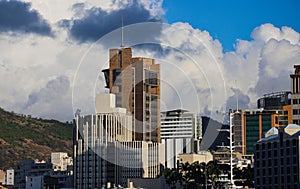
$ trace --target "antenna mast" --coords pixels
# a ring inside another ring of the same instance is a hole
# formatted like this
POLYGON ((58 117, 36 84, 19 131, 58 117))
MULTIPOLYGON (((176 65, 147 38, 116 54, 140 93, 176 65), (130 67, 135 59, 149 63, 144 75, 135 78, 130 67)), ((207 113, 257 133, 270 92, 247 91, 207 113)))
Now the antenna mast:
POLYGON ((238 104, 239 106, 238 101, 238 91, 237 86, 237 82, 235 79, 235 83, 236 87, 235 85, 236 89, 236 104, 237 108, 236 106, 236 112, 238 112, 238 110, 239 112, 238 107, 239 109, 238 104))
POLYGON ((124 28, 123 17, 123 13, 121 10, 121 25, 122 23, 121 30, 121 48, 125 47, 124 46, 124 28))

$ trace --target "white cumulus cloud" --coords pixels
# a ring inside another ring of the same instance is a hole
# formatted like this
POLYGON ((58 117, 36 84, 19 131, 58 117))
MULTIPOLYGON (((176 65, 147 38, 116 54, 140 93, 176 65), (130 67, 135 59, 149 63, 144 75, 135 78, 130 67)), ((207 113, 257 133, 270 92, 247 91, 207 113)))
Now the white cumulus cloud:
MULTIPOLYGON (((222 111, 236 106, 235 95, 240 96, 240 105, 244 108, 255 108, 257 98, 267 93, 290 89, 290 80, 289 75, 293 70, 293 65, 300 63, 300 50, 299 33, 291 28, 285 26, 280 28, 268 23, 253 29, 250 40, 237 39, 235 50, 228 52, 223 52, 222 45, 218 39, 214 39, 208 31, 204 31, 194 28, 188 23, 177 22, 170 25, 154 28, 155 36, 149 35, 158 48, 149 46, 134 47, 133 55, 145 57, 155 58, 157 63, 161 64, 162 90, 162 109, 183 108, 194 112, 209 113, 218 118, 216 111, 222 111)), ((105 92, 101 69, 107 67, 109 42, 116 44, 119 39, 107 40, 101 45, 101 40, 96 43, 89 41, 84 41, 80 43, 70 36, 70 27, 61 27, 58 23, 64 20, 83 22, 89 20, 89 25, 92 29, 94 26, 90 19, 82 19, 85 14, 78 14, 78 9, 83 11, 100 10, 109 17, 109 13, 117 15, 115 11, 126 8, 129 10, 141 7, 146 19, 158 17, 161 19, 164 13, 161 0, 145 1, 140 1, 138 6, 130 6, 137 1, 85 1, 81 0, 69 1, 43 1, 31 0, 31 9, 38 11, 42 18, 50 24, 54 36, 39 35, 35 33, 18 33, 12 32, 0 33, 0 79, 4 82, 0 82, 0 106, 6 109, 35 116, 68 120, 72 119, 74 109, 84 107, 88 111, 93 111, 94 96, 96 92, 105 92)), ((142 29, 140 33, 131 33, 126 36, 125 43, 131 44, 129 38, 138 37, 147 41, 144 37, 153 30, 142 29)))

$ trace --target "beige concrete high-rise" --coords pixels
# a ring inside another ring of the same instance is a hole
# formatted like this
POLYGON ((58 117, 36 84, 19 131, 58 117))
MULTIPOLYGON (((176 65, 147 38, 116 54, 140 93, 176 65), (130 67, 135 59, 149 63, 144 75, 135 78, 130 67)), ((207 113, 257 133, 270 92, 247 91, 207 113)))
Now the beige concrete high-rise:
POLYGON ((120 49, 110 49, 109 54, 109 69, 102 70, 105 76, 107 88, 111 91, 109 92, 116 95, 116 106, 125 108, 132 113, 133 122, 132 131, 133 141, 147 141, 160 142, 160 65, 155 63, 154 59, 146 58, 132 58, 132 48, 122 48, 120 49))

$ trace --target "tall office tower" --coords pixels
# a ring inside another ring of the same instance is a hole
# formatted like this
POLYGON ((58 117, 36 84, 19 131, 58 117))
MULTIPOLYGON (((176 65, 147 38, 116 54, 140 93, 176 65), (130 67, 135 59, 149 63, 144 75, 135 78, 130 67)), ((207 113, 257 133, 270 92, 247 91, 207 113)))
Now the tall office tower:
POLYGON ((133 122, 132 123, 132 128, 133 140, 138 141, 147 141, 160 142, 160 64, 155 64, 154 59, 144 58, 133 58, 131 48, 122 48, 120 49, 110 49, 109 69, 101 70, 104 72, 106 83, 106 88, 110 89, 110 93, 116 94, 116 102, 117 106, 125 108, 132 113, 133 122))
POLYGON ((299 171, 300 163, 299 153, 300 131, 300 126, 295 124, 290 124, 286 126, 278 129, 273 128, 266 132, 265 137, 257 142, 255 145, 255 165, 254 174, 255 188, 261 189, 266 188, 300 188, 300 175, 299 171))
POLYGON ((292 120, 294 124, 300 124, 300 65, 294 65, 294 70, 295 68, 294 74, 292 74, 290 75, 291 81, 291 87, 292 93, 291 98, 292 98, 291 102, 292 106, 292 120))
POLYGON ((131 123, 132 119, 130 115, 128 115, 126 109, 122 108, 115 108, 115 95, 111 94, 102 94, 96 96, 96 115, 76 115, 74 131, 74 142, 73 146, 74 154, 74 185, 76 189, 101 188, 109 182, 118 184, 121 183, 121 173, 122 167, 118 157, 118 146, 120 141, 132 141, 131 123))
POLYGON ((279 92, 266 94, 261 98, 257 100, 257 107, 260 109, 254 110, 239 110, 239 113, 235 113, 234 118, 234 125, 233 129, 234 133, 234 141, 235 151, 242 153, 244 155, 249 154, 253 154, 253 143, 257 140, 261 139, 264 133, 265 132, 272 127, 283 127, 287 125, 292 123, 292 119, 291 92, 287 91, 283 91, 279 92))
POLYGON ((279 128, 278 117, 278 112, 273 110, 263 110, 239 110, 239 113, 235 113, 234 118, 234 125, 233 129, 234 137, 234 141, 235 151, 243 154, 244 155, 253 155, 254 151, 254 147, 253 146, 255 142, 263 138, 263 134, 269 130, 270 128, 274 127, 279 128))
POLYGON ((161 137, 162 143, 165 147, 164 154, 165 167, 172 168, 177 167, 177 155, 185 153, 183 154, 191 153, 199 151, 199 141, 201 137, 201 124, 199 124, 196 115, 192 113, 185 110, 178 109, 164 112, 161 112, 161 137))
POLYGON ((243 115, 242 111, 236 111, 234 114, 233 121, 233 125, 232 130, 234 134, 233 137, 233 142, 234 142, 233 146, 235 146, 235 152, 239 152, 239 153, 243 154, 243 139, 244 131, 243 133, 244 127, 243 129, 244 122, 243 115))

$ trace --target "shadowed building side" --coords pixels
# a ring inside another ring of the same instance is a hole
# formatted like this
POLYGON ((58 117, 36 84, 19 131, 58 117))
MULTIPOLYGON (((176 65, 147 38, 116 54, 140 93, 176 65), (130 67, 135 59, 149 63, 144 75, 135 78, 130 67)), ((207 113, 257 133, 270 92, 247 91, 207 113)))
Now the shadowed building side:
POLYGON ((146 58, 133 58, 131 48, 123 48, 119 49, 110 49, 109 69, 102 70, 105 76, 106 84, 106 88, 108 88, 110 92, 116 95, 116 106, 125 108, 132 113, 133 122, 132 126, 133 134, 133 140, 138 141, 147 141, 160 142, 160 65, 155 63, 154 59, 146 58))

